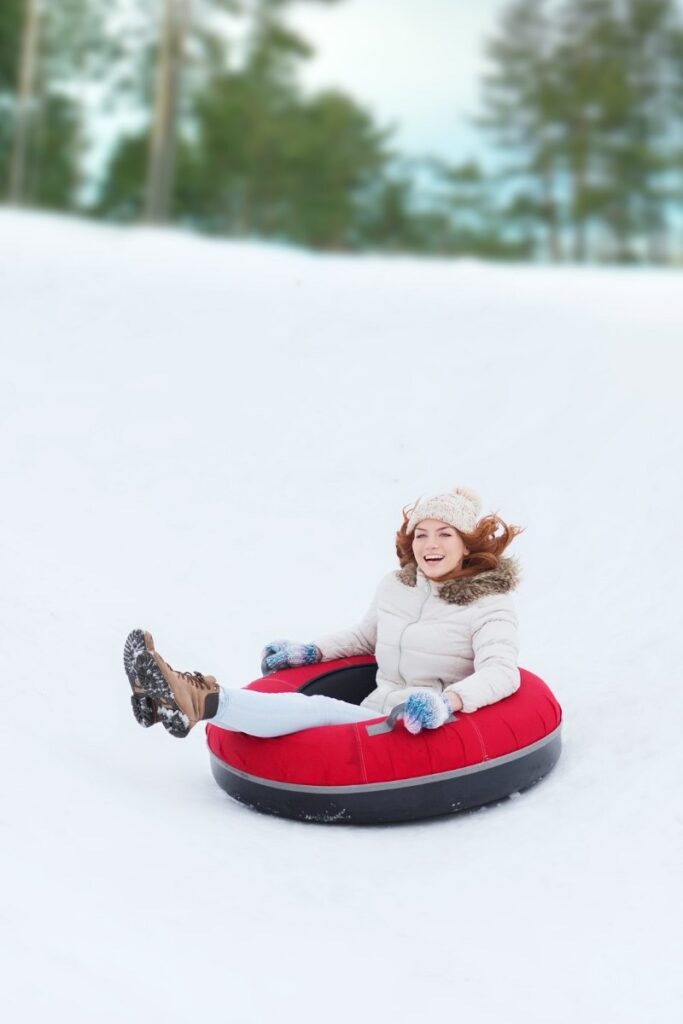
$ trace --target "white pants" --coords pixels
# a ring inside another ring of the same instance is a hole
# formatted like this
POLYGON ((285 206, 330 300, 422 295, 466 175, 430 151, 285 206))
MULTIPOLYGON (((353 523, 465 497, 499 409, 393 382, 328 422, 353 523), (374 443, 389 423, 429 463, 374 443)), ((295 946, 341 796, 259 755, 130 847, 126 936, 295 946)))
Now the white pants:
POLYGON ((300 693, 265 693, 244 689, 228 689, 221 686, 217 715, 210 720, 211 725, 231 731, 241 732, 260 737, 273 737, 319 726, 360 722, 383 717, 382 713, 337 699, 321 695, 307 695, 300 693))

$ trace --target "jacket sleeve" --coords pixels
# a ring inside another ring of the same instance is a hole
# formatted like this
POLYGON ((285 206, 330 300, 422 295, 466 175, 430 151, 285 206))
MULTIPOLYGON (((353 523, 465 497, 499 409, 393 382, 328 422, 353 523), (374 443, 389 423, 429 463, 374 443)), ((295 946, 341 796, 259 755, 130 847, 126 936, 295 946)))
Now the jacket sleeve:
POLYGON ((468 713, 509 696, 520 687, 520 674, 517 662, 519 649, 518 634, 518 621, 514 602, 510 594, 504 594, 492 601, 488 600, 481 608, 475 609, 471 622, 471 639, 474 656, 474 673, 459 682, 446 686, 444 692, 453 691, 459 695, 463 703, 462 711, 468 713))
POLYGON ((374 656, 377 636, 378 600, 379 587, 370 606, 361 620, 355 625, 348 629, 341 630, 318 637, 312 641, 321 651, 323 662, 339 658, 365 654, 374 656))

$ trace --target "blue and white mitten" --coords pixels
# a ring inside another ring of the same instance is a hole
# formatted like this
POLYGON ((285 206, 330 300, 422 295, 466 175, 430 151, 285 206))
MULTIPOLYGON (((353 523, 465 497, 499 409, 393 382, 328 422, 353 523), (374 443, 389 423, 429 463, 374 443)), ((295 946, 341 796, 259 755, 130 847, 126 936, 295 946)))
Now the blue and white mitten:
POLYGON ((425 690, 410 694, 405 704, 402 716, 405 728, 412 734, 418 734, 422 728, 434 729, 443 725, 452 713, 452 708, 448 700, 444 695, 425 690))
POLYGON ((322 655, 319 649, 313 644, 292 643, 285 640, 277 640, 266 645, 261 654, 261 672, 265 674, 287 668, 316 663, 322 660, 322 655))

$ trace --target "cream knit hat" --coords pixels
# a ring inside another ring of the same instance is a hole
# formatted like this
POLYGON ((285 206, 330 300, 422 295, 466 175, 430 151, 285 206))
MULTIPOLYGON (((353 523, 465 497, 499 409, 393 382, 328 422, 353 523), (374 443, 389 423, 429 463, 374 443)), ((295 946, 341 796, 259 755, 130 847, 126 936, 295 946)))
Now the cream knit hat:
POLYGON ((465 533, 471 532, 476 525, 482 506, 481 498, 476 491, 465 487, 456 486, 449 492, 419 499, 411 512, 406 528, 408 533, 412 532, 419 522, 425 519, 436 519, 446 522, 465 533))

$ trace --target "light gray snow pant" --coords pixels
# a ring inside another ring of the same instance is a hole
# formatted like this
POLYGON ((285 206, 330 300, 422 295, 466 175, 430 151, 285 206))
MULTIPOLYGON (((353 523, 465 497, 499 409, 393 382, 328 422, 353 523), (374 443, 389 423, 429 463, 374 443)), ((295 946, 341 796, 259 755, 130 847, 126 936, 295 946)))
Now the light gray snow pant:
POLYGON ((220 686, 219 704, 217 714, 209 720, 211 725, 231 731, 241 732, 260 737, 273 737, 319 726, 359 722, 383 717, 380 712, 322 695, 307 695, 300 693, 265 693, 244 689, 228 689, 220 686))

